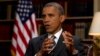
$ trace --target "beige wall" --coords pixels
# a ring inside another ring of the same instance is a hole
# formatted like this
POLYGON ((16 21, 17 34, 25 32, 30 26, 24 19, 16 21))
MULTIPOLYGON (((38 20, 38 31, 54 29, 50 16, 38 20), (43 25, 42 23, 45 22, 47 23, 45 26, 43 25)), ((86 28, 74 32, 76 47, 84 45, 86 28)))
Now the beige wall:
POLYGON ((94 0, 94 13, 100 11, 100 0, 94 0))

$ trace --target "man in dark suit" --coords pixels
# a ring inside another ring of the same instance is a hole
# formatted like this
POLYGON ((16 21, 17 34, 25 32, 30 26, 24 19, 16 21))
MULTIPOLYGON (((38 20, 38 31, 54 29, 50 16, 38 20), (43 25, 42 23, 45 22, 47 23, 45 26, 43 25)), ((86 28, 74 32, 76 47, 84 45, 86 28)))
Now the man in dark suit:
POLYGON ((25 56, 84 56, 83 54, 84 52, 83 53, 83 48, 82 44, 81 44, 79 39, 77 37, 73 36, 68 32, 63 30, 61 26, 62 26, 62 23, 65 19, 64 15, 64 11, 62 7, 62 6, 57 3, 53 2, 46 4, 43 8, 42 14, 44 26, 45 26, 47 34, 45 34, 36 38, 32 38, 34 39, 30 40, 29 45, 26 51, 25 56))

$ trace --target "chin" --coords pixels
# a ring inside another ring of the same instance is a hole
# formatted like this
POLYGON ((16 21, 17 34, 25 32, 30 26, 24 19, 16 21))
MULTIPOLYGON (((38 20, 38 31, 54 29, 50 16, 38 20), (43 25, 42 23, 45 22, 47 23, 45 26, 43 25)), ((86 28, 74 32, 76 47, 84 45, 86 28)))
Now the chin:
POLYGON ((53 33, 53 31, 49 29, 45 31, 49 32, 47 33, 53 33))

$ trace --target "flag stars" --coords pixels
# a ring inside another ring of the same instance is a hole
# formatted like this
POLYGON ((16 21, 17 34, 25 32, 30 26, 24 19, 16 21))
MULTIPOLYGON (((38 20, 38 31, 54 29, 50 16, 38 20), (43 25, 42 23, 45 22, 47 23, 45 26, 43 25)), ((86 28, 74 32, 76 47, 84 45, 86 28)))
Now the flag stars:
POLYGON ((21 10, 20 8, 20 12, 23 12, 22 8, 21 10))
POLYGON ((29 17, 32 12, 31 10, 33 9, 33 6, 31 1, 29 1, 25 0, 25 1, 22 0, 18 2, 20 2, 18 5, 17 12, 18 12, 20 17, 23 22, 27 20, 28 17, 29 19, 29 17))
POLYGON ((29 6, 25 5, 24 8, 27 8, 29 6))
POLYGON ((21 1, 18 2, 21 3, 21 1))
POLYGON ((22 8, 24 8, 24 5, 19 6, 22 8))
POLYGON ((23 21, 26 19, 23 17, 22 20, 23 21))
POLYGON ((26 14, 27 17, 29 17, 29 14, 26 14))
POLYGON ((31 0, 29 3, 32 4, 31 0))
POLYGON ((26 8, 25 10, 24 8, 24 12, 27 12, 26 8))
POLYGON ((28 6, 31 8, 32 8, 32 5, 28 6))
POLYGON ((18 11, 20 11, 19 7, 17 10, 18 11))
POLYGON ((31 11, 27 10, 27 14, 28 13, 31 11))
POLYGON ((23 5, 25 2, 26 1, 22 1, 23 5))
POLYGON ((22 6, 20 5, 19 3, 18 7, 22 6))
POLYGON ((32 8, 32 5, 24 5, 24 8, 32 8))
POLYGON ((25 13, 23 13, 23 16, 25 16, 25 13))
POLYGON ((22 16, 22 13, 20 13, 20 16, 22 16))
POLYGON ((26 2, 25 0, 25 4, 28 4, 27 0, 26 2))

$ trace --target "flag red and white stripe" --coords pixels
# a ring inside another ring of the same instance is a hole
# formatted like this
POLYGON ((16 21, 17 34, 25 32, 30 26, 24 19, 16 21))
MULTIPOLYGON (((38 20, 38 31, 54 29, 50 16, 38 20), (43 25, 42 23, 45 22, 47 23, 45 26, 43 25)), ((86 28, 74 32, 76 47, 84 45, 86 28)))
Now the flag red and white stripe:
POLYGON ((26 51, 26 49, 28 45, 29 40, 33 38, 31 37, 37 37, 38 36, 37 31, 36 23, 35 19, 35 15, 33 11, 31 10, 33 10, 32 5, 32 4, 31 0, 24 0, 26 1, 22 0, 21 1, 19 0, 18 8, 17 9, 15 22, 14 26, 14 30, 12 40, 12 45, 11 50, 12 54, 11 52, 12 56, 24 56, 24 55, 26 51))

